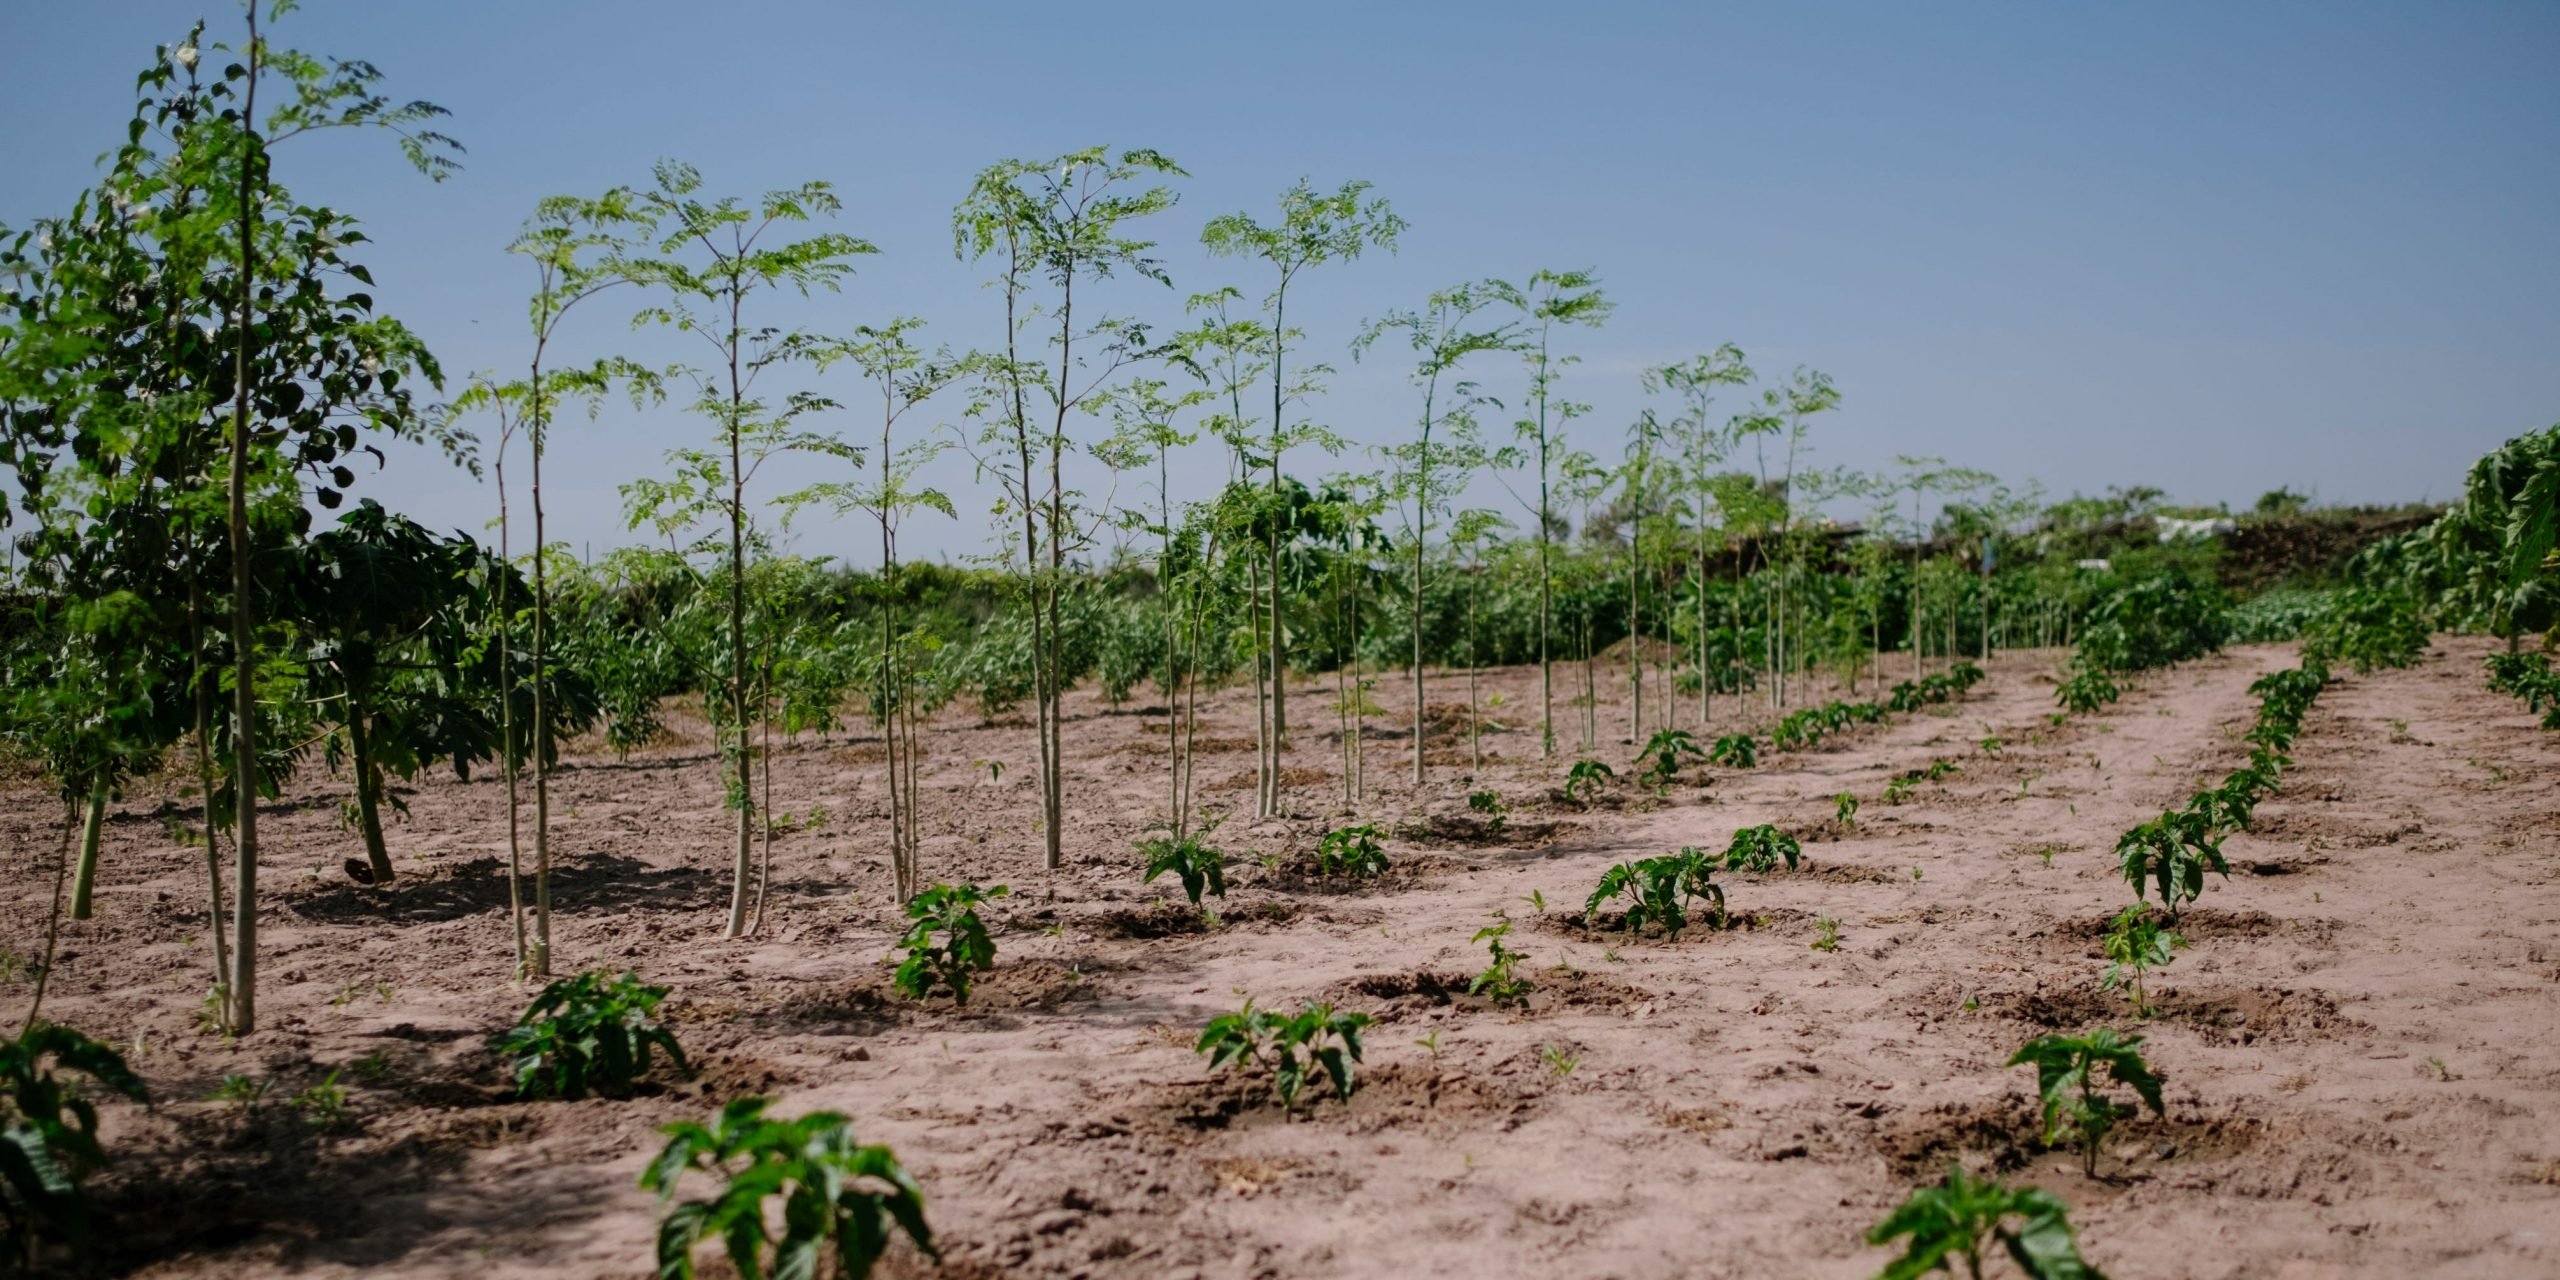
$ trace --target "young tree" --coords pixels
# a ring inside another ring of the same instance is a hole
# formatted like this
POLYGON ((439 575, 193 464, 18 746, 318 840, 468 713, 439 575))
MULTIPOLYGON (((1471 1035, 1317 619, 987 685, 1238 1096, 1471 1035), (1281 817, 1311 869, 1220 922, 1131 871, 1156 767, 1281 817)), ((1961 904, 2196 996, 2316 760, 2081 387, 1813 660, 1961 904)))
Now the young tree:
POLYGON ((825 499, 838 511, 862 510, 873 516, 879 535, 882 565, 875 580, 879 627, 871 713, 883 731, 891 815, 891 857, 894 887, 899 903, 910 901, 924 884, 920 876, 921 812, 918 768, 922 739, 918 665, 925 637, 903 626, 897 536, 906 518, 925 509, 956 519, 956 509, 944 492, 917 482, 923 468, 948 446, 938 438, 897 442, 898 423, 960 376, 960 366, 946 351, 924 352, 909 336, 925 322, 904 316, 880 326, 858 326, 852 339, 817 355, 820 369, 838 360, 849 360, 877 393, 880 428, 876 480, 868 486, 815 485, 785 500, 788 505, 825 499))
POLYGON ((535 553, 531 559, 530 744, 521 749, 516 725, 511 621, 499 628, 499 663, 510 685, 501 703, 501 737, 508 745, 501 759, 508 799, 509 887, 519 973, 530 978, 550 974, 549 773, 556 757, 549 675, 551 609, 543 478, 549 431, 557 405, 574 398, 586 401, 591 418, 614 381, 625 381, 636 401, 660 394, 656 376, 626 361, 600 360, 581 366, 552 367, 550 351, 570 312, 589 299, 634 279, 627 264, 647 251, 653 226, 628 188, 615 188, 596 198, 556 196, 542 200, 508 249, 535 265, 535 289, 528 302, 530 348, 527 375, 517 380, 478 379, 453 404, 457 413, 489 412, 498 419, 500 442, 495 460, 499 494, 500 557, 512 561, 511 533, 504 468, 506 446, 520 429, 528 438, 535 553), (530 757, 534 804, 533 929, 528 942, 522 901, 518 778, 520 757, 530 757))
POLYGON ((973 362, 982 382, 973 410, 987 425, 982 442, 1009 447, 1014 457, 1001 466, 980 462, 1001 476, 1005 494, 997 514, 1020 513, 1023 533, 1022 568, 1032 620, 1046 868, 1059 867, 1064 819, 1061 710, 1064 688, 1061 597, 1071 528, 1063 467, 1069 418, 1087 410, 1121 367, 1154 354, 1143 325, 1113 318, 1079 321, 1076 290, 1125 272, 1171 286, 1148 241, 1125 234, 1124 225, 1171 208, 1177 199, 1170 186, 1138 184, 1184 172, 1159 152, 1094 147, 1044 161, 1007 160, 983 169, 952 217, 956 254, 969 261, 995 257, 1006 323, 1003 349, 973 362), (1022 349, 1045 317, 1055 370, 1022 349), (1044 282, 1053 298, 1044 314, 1033 293, 1044 282))
POLYGON ((1709 417, 1719 390, 1748 383, 1753 375, 1740 349, 1730 343, 1684 362, 1653 367, 1643 372, 1641 384, 1647 394, 1671 394, 1678 404, 1662 427, 1678 449, 1677 482, 1685 497, 1694 533, 1695 620, 1702 728, 1712 719, 1714 681, 1710 672, 1707 577, 1711 542, 1720 540, 1720 531, 1709 518, 1716 505, 1718 471, 1733 443, 1732 435, 1709 417))
POLYGON ((646 521, 671 532, 713 517, 723 526, 726 600, 726 651, 719 692, 729 722, 721 728, 738 817, 727 937, 748 932, 757 820, 752 777, 747 560, 751 520, 746 489, 763 464, 778 455, 814 453, 860 463, 860 450, 797 426, 799 418, 836 406, 811 392, 790 392, 776 402, 754 394, 755 385, 767 371, 812 359, 825 342, 804 332, 750 324, 749 303, 779 289, 801 294, 838 290, 856 258, 876 251, 872 244, 844 233, 824 232, 775 244, 777 229, 836 215, 842 202, 823 180, 768 192, 751 205, 733 197, 700 200, 701 175, 693 166, 661 161, 653 188, 636 196, 637 208, 660 233, 659 257, 623 267, 632 277, 667 291, 667 303, 642 310, 639 319, 699 336, 711 350, 710 366, 680 371, 694 383, 693 410, 712 422, 718 434, 714 450, 671 450, 676 476, 670 481, 644 480, 622 488, 633 528, 646 521))
POLYGON ((1499 301, 1499 292, 1486 284, 1463 284, 1433 293, 1419 310, 1393 311, 1364 328, 1352 347, 1356 359, 1388 333, 1402 333, 1414 363, 1408 377, 1423 395, 1415 439, 1383 448, 1394 471, 1394 491, 1410 537, 1411 666, 1414 725, 1413 782, 1424 782, 1426 731, 1423 664, 1423 573, 1432 516, 1448 503, 1450 486, 1433 484, 1446 473, 1466 474, 1485 464, 1475 413, 1480 406, 1500 403, 1483 394, 1475 382, 1453 379, 1454 370, 1471 354, 1515 349, 1517 322, 1483 327, 1477 316, 1499 301))
MULTIPOLYGON (((1330 261, 1356 259, 1368 247, 1392 250, 1406 225, 1383 198, 1368 197, 1372 183, 1354 180, 1330 194, 1320 193, 1303 177, 1281 196, 1278 222, 1264 226, 1242 211, 1212 219, 1203 230, 1202 241, 1217 256, 1260 258, 1274 270, 1276 280, 1264 304, 1272 319, 1265 328, 1273 410, 1266 456, 1257 459, 1266 469, 1272 502, 1279 503, 1284 455, 1290 444, 1314 441, 1331 452, 1340 449, 1340 440, 1320 427, 1287 425, 1288 406, 1321 390, 1320 378, 1329 371, 1319 364, 1292 375, 1287 366, 1289 343, 1298 334, 1287 326, 1286 308, 1289 289, 1302 271, 1330 261)), ((1265 817, 1276 808, 1277 760, 1286 743, 1286 633, 1281 586, 1284 527, 1276 521, 1267 533, 1266 549, 1271 589, 1262 635, 1271 695, 1267 725, 1273 779, 1265 817)))
POLYGON ((1553 335, 1557 325, 1601 326, 1615 307, 1599 290, 1597 274, 1588 270, 1537 270, 1522 287, 1495 282, 1506 301, 1517 310, 1535 339, 1524 339, 1520 347, 1529 376, 1524 415, 1514 423, 1516 438, 1527 447, 1535 472, 1537 493, 1535 511, 1539 582, 1538 659, 1541 675, 1541 755, 1552 758, 1555 746, 1551 641, 1554 575, 1552 558, 1559 520, 1553 506, 1553 487, 1564 429, 1590 409, 1587 405, 1555 398, 1555 389, 1564 369, 1578 362, 1578 357, 1553 353, 1553 335))

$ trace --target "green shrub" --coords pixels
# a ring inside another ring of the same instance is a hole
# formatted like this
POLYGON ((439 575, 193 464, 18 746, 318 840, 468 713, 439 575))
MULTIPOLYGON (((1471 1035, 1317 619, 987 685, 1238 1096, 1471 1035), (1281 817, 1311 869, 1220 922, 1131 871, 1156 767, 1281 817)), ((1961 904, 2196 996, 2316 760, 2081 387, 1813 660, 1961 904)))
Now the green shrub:
POLYGON ((719 1240, 739 1274, 749 1280, 810 1280, 827 1273, 844 1280, 866 1280, 886 1253, 894 1228, 935 1261, 941 1259, 925 1220, 922 1192, 887 1146, 858 1144, 846 1115, 821 1111, 783 1122, 765 1117, 768 1099, 750 1096, 727 1103, 708 1126, 686 1122, 664 1127, 670 1141, 640 1177, 640 1185, 670 1204, 687 1172, 700 1172, 720 1181, 720 1190, 709 1199, 676 1202, 664 1212, 657 1237, 658 1276, 665 1280, 693 1280, 696 1249, 706 1240, 719 1240), (778 1219, 765 1207, 776 1196, 783 1201, 778 1219), (770 1224, 778 1220, 782 1233, 776 1238, 770 1224))
POLYGON ((2105 1092, 2110 1085, 2127 1087, 2157 1115, 2165 1115, 2161 1097, 2161 1081, 2139 1054, 2143 1036, 2124 1036, 2110 1028, 2100 1028, 2079 1036, 2045 1035, 2026 1043, 2006 1065, 2033 1065, 2037 1071, 2044 1140, 2050 1146, 2069 1136, 2081 1143, 2085 1172, 2094 1177, 2102 1140, 2118 1119, 2138 1113, 2136 1108, 2113 1101, 2105 1092))
POLYGON ((937 987, 949 989, 956 1004, 965 1005, 973 974, 992 969, 997 950, 976 908, 989 900, 1005 896, 1010 891, 1003 884, 984 890, 973 884, 935 884, 918 893, 905 907, 910 924, 897 944, 907 954, 893 976, 894 989, 911 999, 923 1000, 937 987))
POLYGON ((1209 1057, 1212 1070, 1252 1063, 1272 1072, 1273 1088, 1285 1108, 1292 1108, 1311 1075, 1321 1078, 1339 1100, 1347 1101, 1354 1088, 1352 1064, 1362 1059, 1361 1031, 1374 1020, 1368 1014, 1339 1010, 1327 1002, 1307 1002, 1295 1016, 1257 1008, 1249 998, 1239 1011, 1210 1020, 1195 1044, 1195 1052, 1209 1057))
POLYGON ((1713 902, 1720 923, 1726 906, 1723 888, 1712 883, 1713 863, 1709 856, 1696 848, 1684 848, 1677 853, 1620 863, 1606 871, 1586 901, 1584 917, 1593 918, 1604 904, 1621 896, 1631 899, 1624 913, 1624 928, 1631 933, 1640 932, 1648 923, 1660 925, 1674 939, 1688 926, 1688 903, 1703 899, 1713 902))
POLYGON ((1361 877, 1371 877, 1383 874, 1389 865, 1380 842, 1381 831, 1373 822, 1344 827, 1327 833, 1319 842, 1316 855, 1318 873, 1325 876, 1346 875, 1361 877))
POLYGON ((1204 892, 1223 898, 1225 854, 1206 843, 1207 830, 1177 836, 1168 828, 1158 827, 1156 833, 1136 841, 1136 848, 1145 858, 1143 883, 1151 883, 1167 872, 1175 873, 1192 905, 1200 904, 1204 892))
POLYGON ((2395 591, 2353 588, 2338 593, 2305 633, 2304 654, 2327 660, 2346 661, 2362 674, 2378 668, 2403 668, 2413 665, 2428 648, 2431 627, 2414 599, 2395 591))
POLYGON ((673 1034, 653 1017, 668 988, 645 985, 630 971, 609 980, 602 971, 588 971, 547 984, 516 1025, 496 1038, 494 1048, 511 1061, 518 1094, 524 1097, 584 1098, 591 1093, 622 1097, 651 1069, 653 1052, 662 1049, 680 1070, 690 1070, 673 1034))
POLYGON ((46 1245, 59 1244, 77 1257, 86 1254, 92 1231, 91 1209, 81 1183, 106 1164, 106 1154, 97 1137, 97 1113, 81 1084, 56 1073, 85 1077, 89 1085, 138 1101, 148 1101, 144 1085, 114 1050, 66 1027, 37 1022, 0 1046, 0 1275, 34 1275, 46 1245))
MULTIPOLYGON (((1782 863, 1790 870, 1797 869, 1801 855, 1801 845, 1795 838, 1770 824, 1740 829, 1733 834, 1724 855, 1726 870, 1765 873, 1773 871, 1782 863)), ((1854 813, 1854 797, 1850 797, 1847 812, 1854 813)))
POLYGON ((1865 1237, 1871 1245, 1888 1245, 1907 1237, 1903 1253, 1880 1272, 1877 1280, 1915 1280, 1941 1271, 1953 1275, 1960 1259, 1970 1280, 1984 1280, 1986 1253, 1996 1244, 2030 1280, 2102 1280, 2100 1273, 2081 1258, 2064 1202, 2039 1188, 2011 1188, 1991 1179, 1975 1180, 1953 1163, 1941 1184, 1920 1188, 1865 1237))

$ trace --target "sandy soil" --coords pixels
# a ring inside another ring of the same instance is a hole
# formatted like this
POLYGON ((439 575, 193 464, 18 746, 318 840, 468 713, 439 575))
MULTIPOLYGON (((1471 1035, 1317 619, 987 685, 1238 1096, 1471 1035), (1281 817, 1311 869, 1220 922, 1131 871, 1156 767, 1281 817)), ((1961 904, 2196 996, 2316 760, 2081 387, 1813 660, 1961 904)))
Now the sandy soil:
MULTIPOLYGON (((391 836, 403 879, 385 890, 347 883, 339 785, 315 771, 270 818, 263 1031, 231 1047, 194 1027, 208 972, 200 862, 162 835, 162 793, 139 787, 116 811, 96 920, 67 926, 49 1014, 129 1048, 160 1104, 108 1109, 114 1269, 144 1276, 647 1276, 655 1203, 633 1184, 662 1124, 748 1090, 850 1113, 919 1175, 953 1276, 1868 1276, 1884 1259, 1860 1233, 1951 1159, 2043 1185, 2069 1200, 2090 1257, 2117 1278, 2560 1275, 2560 739, 2481 683, 2483 643, 2449 638, 2416 670, 2345 677, 2311 710, 2293 772, 2182 930, 2194 944, 2157 982, 2145 1053, 2168 1080, 2169 1115, 2121 1127, 2095 1179, 2035 1143, 2030 1071, 2000 1063, 2045 1029, 2138 1024, 2098 983, 2100 922, 2128 899, 2108 852, 2116 834, 2241 760, 2250 679, 2293 661, 2283 647, 2245 648, 2149 678, 2106 714, 2050 723, 2053 654, 2005 654, 1964 701, 1649 797, 1623 787, 1589 812, 1550 799, 1567 757, 1542 764, 1530 732, 1491 732, 1482 776, 1450 738, 1425 789, 1402 785, 1410 725, 1372 722, 1369 817, 1405 820, 1392 876, 1348 891, 1275 869, 1338 821, 1328 680, 1298 701, 1291 820, 1229 822, 1218 837, 1239 858, 1214 927, 1138 881, 1127 840, 1161 807, 1161 711, 1072 702, 1068 868, 1038 870, 1030 729, 950 716, 931 739, 928 874, 1013 885, 998 907, 1000 962, 966 1010, 888 996, 890 917, 878 743, 804 740, 779 756, 775 809, 826 820, 781 838, 764 934, 726 942, 721 784, 699 745, 575 761, 556 791, 560 966, 627 965, 676 989, 666 1008, 703 1074, 624 1102, 512 1103, 483 1044, 528 998, 510 979, 502 790, 492 780, 424 782, 391 836), (1570 914, 1604 867, 1767 821, 1806 836, 1805 870, 1731 879, 1733 927, 1650 941, 1584 930, 1570 914), (1325 997, 1378 1015, 1356 1097, 1286 1116, 1248 1081, 1208 1077, 1189 1039, 1246 993, 1269 1005, 1325 997), (1474 929, 1507 911, 1539 993, 1517 1012, 1465 997, 1474 929), (374 1053, 388 1070, 354 1085, 352 1127, 315 1133, 281 1099, 374 1053), (256 1113, 204 1098, 227 1072, 278 1082, 256 1113), (1885 806, 1885 779, 1941 757, 1963 771, 1885 806), (1466 819, 1466 792, 1492 787, 1514 808, 1498 836, 1466 819), (1840 790, 1866 801, 1853 832, 1830 821, 1840 790), (1837 950, 1812 950, 1822 917, 1837 921, 1837 950)), ((57 810, 23 785, 0 796, 7 952, 38 951, 58 840, 57 810)), ((1221 701, 1198 774, 1213 807, 1249 797, 1250 693, 1221 701)), ((1535 671, 1488 673, 1514 719, 1535 701, 1535 671)))

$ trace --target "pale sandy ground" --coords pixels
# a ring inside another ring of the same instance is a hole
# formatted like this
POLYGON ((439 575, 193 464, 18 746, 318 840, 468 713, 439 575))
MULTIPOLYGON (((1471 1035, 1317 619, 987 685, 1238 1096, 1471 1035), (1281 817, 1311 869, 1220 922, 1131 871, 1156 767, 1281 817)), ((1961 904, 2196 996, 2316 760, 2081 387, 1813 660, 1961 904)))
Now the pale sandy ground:
MULTIPOLYGON (((931 875, 1006 881, 999 969, 967 1011, 884 998, 888 921, 876 744, 807 743, 781 760, 775 808, 830 817, 778 843, 775 899, 763 938, 720 941, 724 823, 713 766, 697 747, 585 762, 560 780, 562 962, 631 965, 676 989, 666 1009, 707 1068, 701 1081, 625 1102, 511 1103, 481 1042, 527 999, 508 979, 502 797, 493 782, 428 781, 392 838, 406 878, 386 893, 345 883, 337 786, 316 773, 271 823, 268 1030, 229 1049, 191 1027, 205 978, 200 866, 161 837, 147 787, 120 806, 97 921, 69 926, 49 1013, 131 1047, 161 1106, 109 1109, 116 1266, 144 1276, 646 1276, 655 1204, 632 1184, 663 1123, 745 1090, 853 1113, 866 1139, 892 1143, 922 1182, 954 1276, 1869 1276, 1885 1259, 1860 1233, 1950 1159, 2043 1185, 2069 1201, 2090 1257, 2116 1277, 2549 1276, 2560 1271, 2560 739, 2481 683, 2482 642, 2447 638, 2417 670, 2344 677, 2311 710, 2294 771, 2183 929, 2194 944, 2158 982, 2161 1015, 2141 1024, 2098 986, 2097 926, 2130 897, 2108 856, 2115 834, 2241 761, 2252 677, 2292 663, 2283 646, 2245 648, 2149 678, 2107 713, 2051 727, 2053 654, 2006 654, 1965 701, 1647 800, 1627 789, 1592 813, 1539 802, 1561 775, 1524 732, 1488 736, 1501 761, 1470 781, 1461 749, 1421 793, 1402 785, 1404 737, 1371 742, 1372 817, 1461 815, 1471 786, 1497 788, 1515 807, 1503 839, 1397 839, 1398 875, 1349 893, 1268 872, 1250 855, 1308 848, 1340 798, 1321 782, 1291 792, 1302 817, 1221 831, 1238 860, 1220 928, 1164 936, 1171 882, 1139 886, 1126 841, 1161 801, 1150 717, 1076 701, 1068 869, 1037 870, 1028 732, 953 715, 934 737, 931 875), (1732 930, 1695 929, 1675 944, 1580 931, 1571 916, 1603 868, 1763 821, 1807 835, 1805 871, 1731 878, 1732 930), (1286 1117, 1246 1083, 1208 1079, 1189 1039, 1246 993, 1269 1005, 1322 996, 1378 1014, 1358 1095, 1286 1117), (2170 1111, 2119 1130, 2095 1180, 2034 1142, 2030 1071, 2000 1064, 2032 1034, 2104 1023, 2143 1032, 2170 1111), (355 1090, 356 1129, 312 1136, 273 1100, 254 1120, 200 1098, 227 1071, 276 1076, 278 1099, 377 1049, 392 1070, 355 1090), (1541 992, 1517 1013, 1444 992, 1483 965, 1470 934, 1504 910, 1541 992), (1887 807, 1884 780, 1943 756, 1963 772, 1887 807), (1866 802, 1854 833, 1833 830, 1831 796, 1850 789, 1866 802), (1809 948, 1823 915, 1839 923, 1835 953, 1809 948)), ((0 812, 10 910, 0 948, 37 950, 56 848, 53 810, 21 788, 0 812)), ((1294 768, 1329 768, 1331 717, 1312 692, 1300 700, 1294 768)), ((1204 787, 1251 769, 1248 749, 1203 758, 1204 787)), ((1535 671, 1493 674, 1516 723, 1535 671)), ((1227 696, 1216 734, 1249 734, 1250 701, 1227 696)))

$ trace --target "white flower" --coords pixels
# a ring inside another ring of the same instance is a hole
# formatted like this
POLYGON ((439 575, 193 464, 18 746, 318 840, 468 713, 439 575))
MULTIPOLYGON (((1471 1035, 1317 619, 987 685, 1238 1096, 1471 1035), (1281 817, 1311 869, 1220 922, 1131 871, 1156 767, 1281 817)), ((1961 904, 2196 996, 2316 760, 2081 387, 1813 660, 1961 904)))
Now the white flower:
POLYGON ((368 376, 378 375, 380 366, 379 360, 375 355, 367 354, 361 361, 362 368, 368 376))
POLYGON ((193 44, 180 45, 172 54, 173 59, 180 67, 192 67, 198 59, 198 50, 193 44))
POLYGON ((54 240, 49 231, 39 234, 37 242, 40 251, 50 253, 54 247, 54 240))

